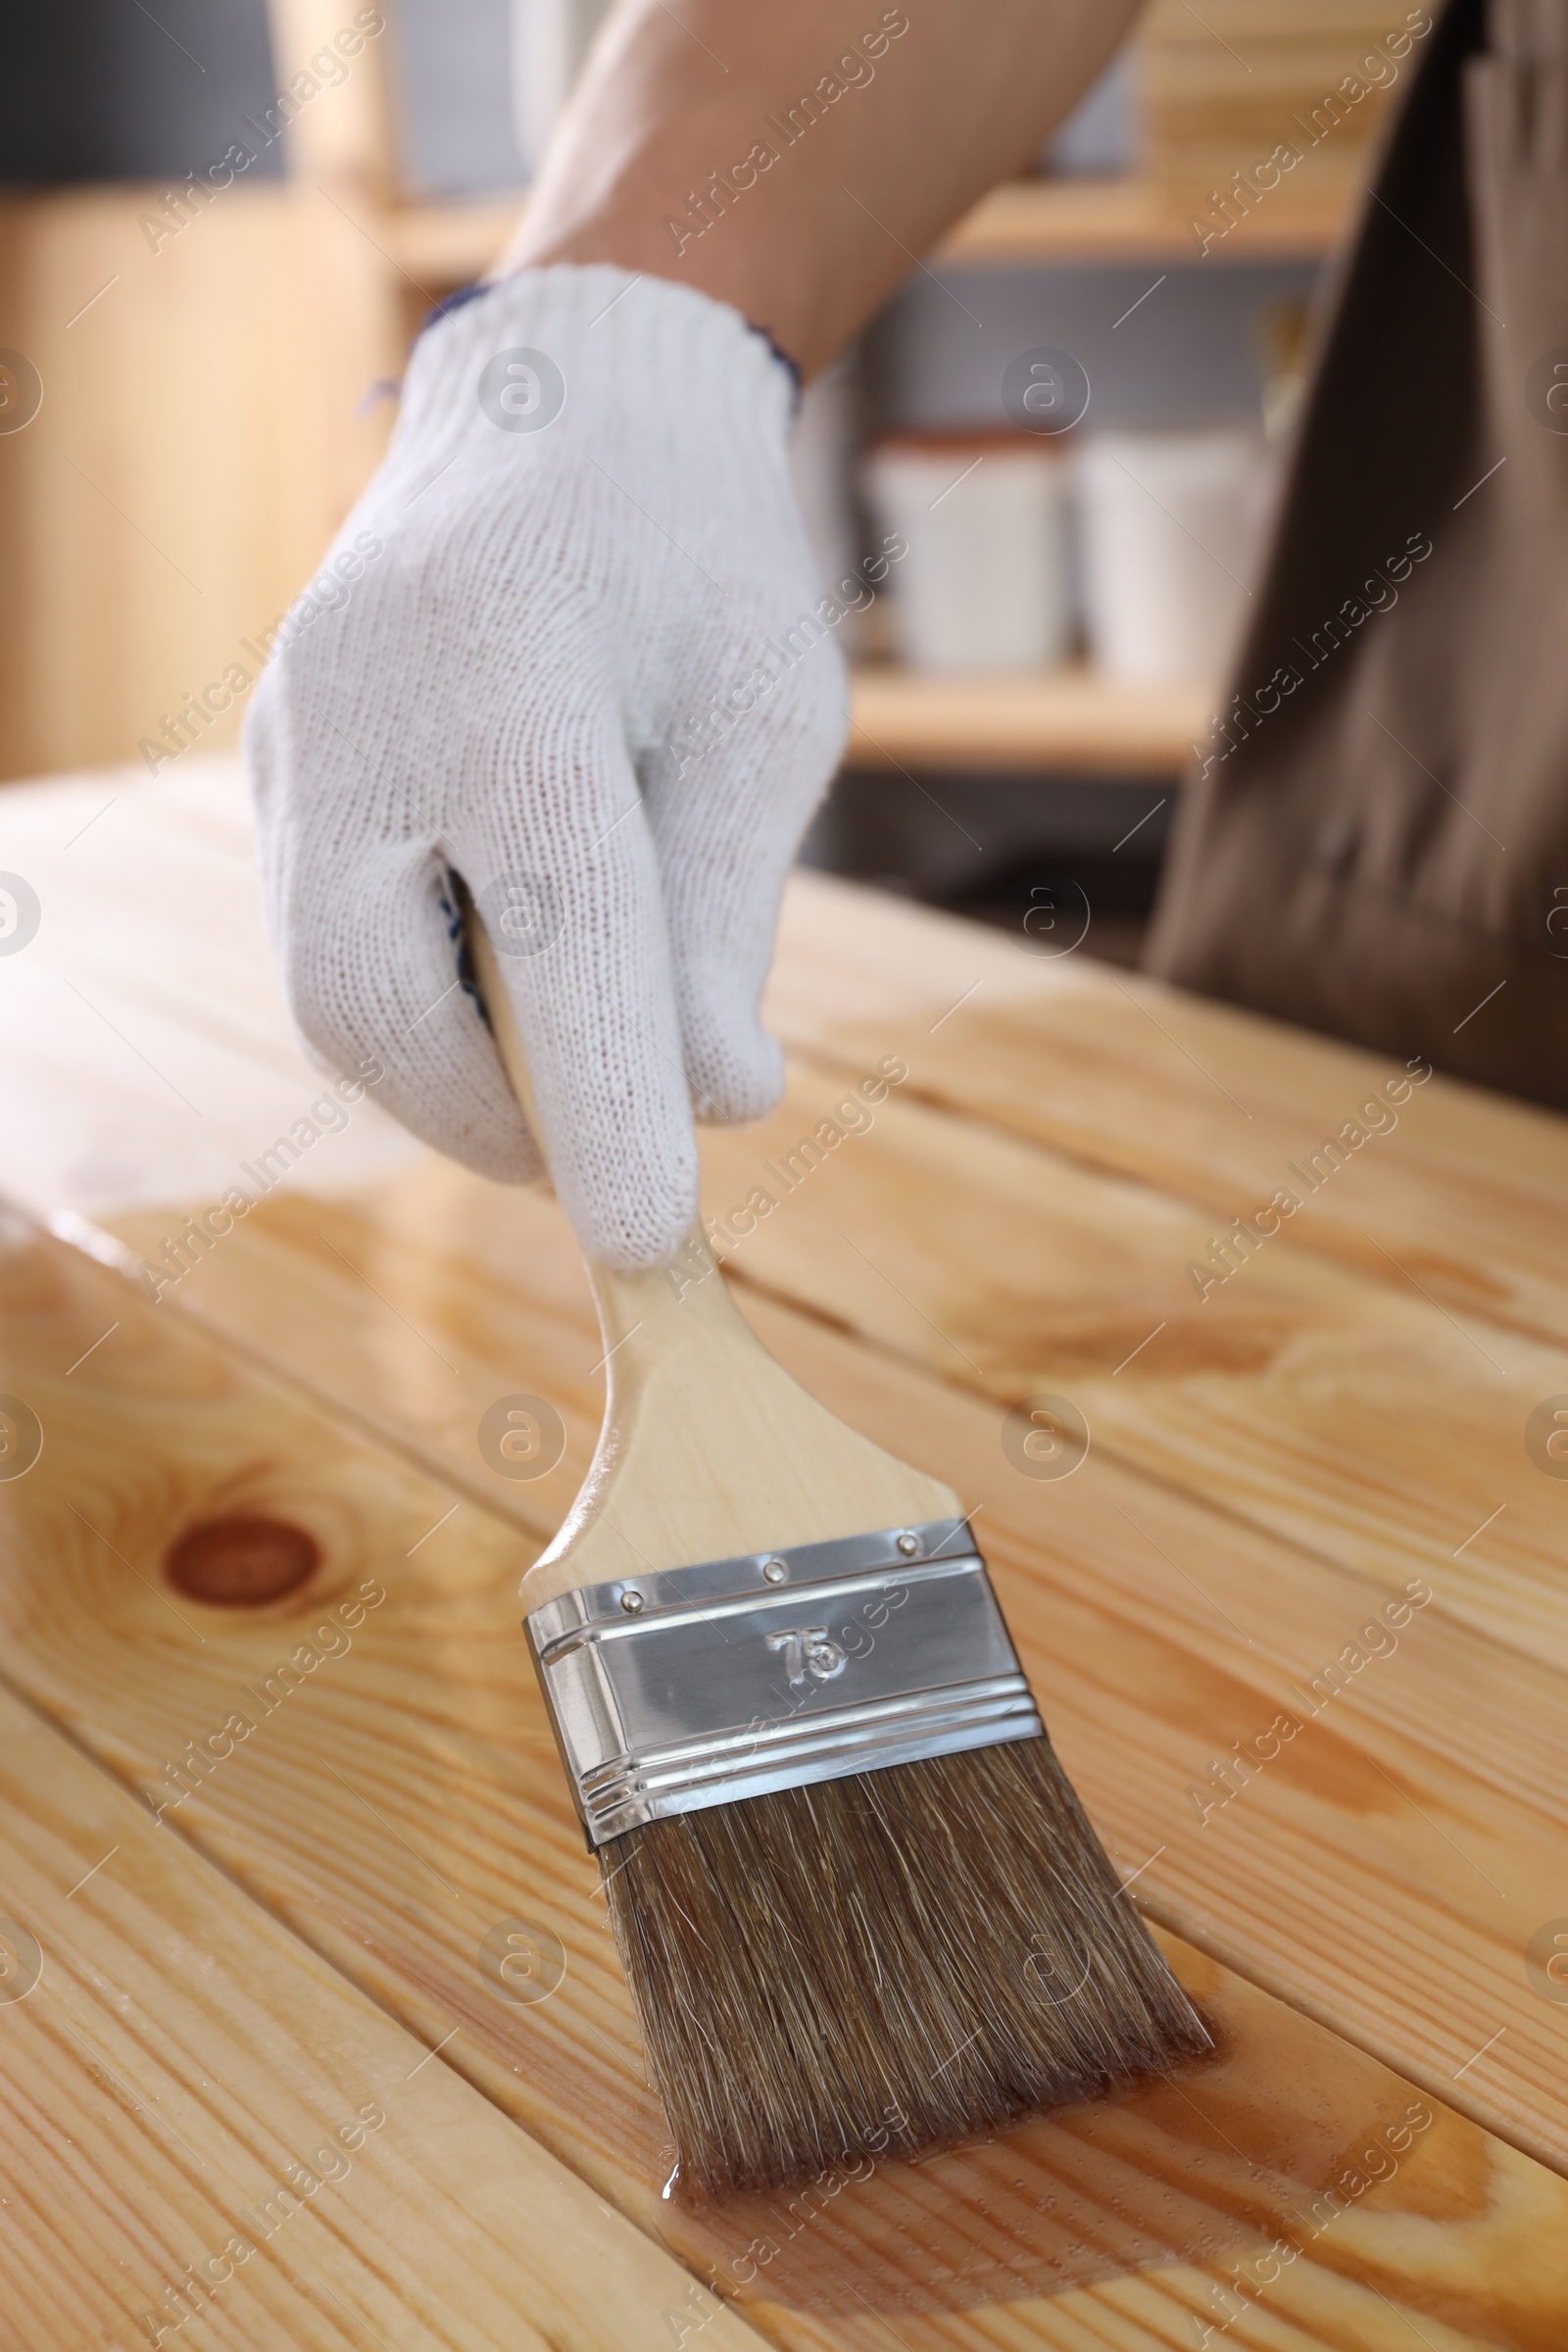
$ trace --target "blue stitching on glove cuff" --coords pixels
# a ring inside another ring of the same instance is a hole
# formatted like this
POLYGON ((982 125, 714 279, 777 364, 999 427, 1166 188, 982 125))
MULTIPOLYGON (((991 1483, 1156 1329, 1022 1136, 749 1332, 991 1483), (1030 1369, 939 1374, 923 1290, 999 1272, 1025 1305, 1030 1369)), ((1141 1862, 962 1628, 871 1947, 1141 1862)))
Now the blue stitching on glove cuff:
POLYGON ((463 287, 442 300, 427 314, 419 329, 421 335, 446 316, 490 291, 493 285, 502 281, 494 280, 479 282, 463 287))
POLYGON ((783 350, 766 327, 754 320, 746 319, 747 326, 763 341, 772 355, 783 368, 791 380, 794 404, 798 409, 803 395, 803 377, 800 366, 788 353, 783 350))

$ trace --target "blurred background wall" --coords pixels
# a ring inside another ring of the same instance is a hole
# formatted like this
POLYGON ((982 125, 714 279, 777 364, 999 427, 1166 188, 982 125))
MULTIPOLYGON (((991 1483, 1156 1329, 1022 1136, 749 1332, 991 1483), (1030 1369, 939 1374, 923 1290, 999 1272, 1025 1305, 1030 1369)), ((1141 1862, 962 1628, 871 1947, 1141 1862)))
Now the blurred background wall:
MULTIPOLYGON (((798 450, 803 488, 828 576, 901 530, 909 549, 856 630, 857 732, 847 770, 808 849, 819 861, 1023 923, 1045 889, 1095 898, 1102 948, 1132 952, 1191 744, 1206 723, 1256 559, 1272 459, 1290 425, 1312 294, 1343 239, 1391 98, 1417 63, 1402 8, 1366 0, 1154 0, 1127 52, 1042 156, 1037 176, 1001 188, 906 286, 806 406, 798 450), (1085 389, 1083 412, 1043 432, 1008 378, 1043 350, 1085 389)), ((161 773, 189 747, 233 742, 267 631, 305 583, 385 443, 407 347, 431 305, 493 260, 605 0, 55 0, 48 11, 7 11, 0 89, 0 777, 122 760, 161 773)))

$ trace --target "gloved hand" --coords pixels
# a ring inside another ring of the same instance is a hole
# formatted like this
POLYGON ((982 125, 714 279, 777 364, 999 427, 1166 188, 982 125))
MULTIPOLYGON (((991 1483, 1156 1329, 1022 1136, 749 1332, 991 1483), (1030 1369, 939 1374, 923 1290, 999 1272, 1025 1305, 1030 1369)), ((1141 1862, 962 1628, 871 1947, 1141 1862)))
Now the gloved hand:
POLYGON ((757 1012, 789 861, 846 737, 848 693, 829 602, 821 601, 786 462, 793 388, 785 366, 735 311, 695 291, 609 267, 554 266, 504 280, 433 323, 414 352, 390 454, 341 532, 347 601, 291 629, 257 689, 247 730, 270 928, 297 1026, 322 1063, 343 1070, 370 1054, 385 1065, 378 1097, 414 1132, 489 1177, 527 1181, 542 1165, 472 993, 460 980, 452 870, 466 882, 501 955, 561 1198, 587 1250, 623 1268, 671 1254, 697 1208, 692 1107, 722 1122, 757 1118, 778 1098, 782 1062, 757 1012))

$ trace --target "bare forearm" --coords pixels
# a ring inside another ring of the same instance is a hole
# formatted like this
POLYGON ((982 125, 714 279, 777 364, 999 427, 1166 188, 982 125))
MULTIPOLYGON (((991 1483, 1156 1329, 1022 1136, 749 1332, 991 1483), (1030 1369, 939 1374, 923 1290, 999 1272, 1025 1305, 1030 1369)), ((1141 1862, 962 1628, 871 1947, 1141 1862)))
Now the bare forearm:
POLYGON ((1087 88, 1124 34, 1140 0, 913 0, 884 9, 867 0, 678 0, 680 21, 659 0, 629 0, 596 58, 553 147, 505 268, 604 261, 688 284, 736 306, 811 373, 832 359, 922 253, 992 185, 1021 166, 1087 88))

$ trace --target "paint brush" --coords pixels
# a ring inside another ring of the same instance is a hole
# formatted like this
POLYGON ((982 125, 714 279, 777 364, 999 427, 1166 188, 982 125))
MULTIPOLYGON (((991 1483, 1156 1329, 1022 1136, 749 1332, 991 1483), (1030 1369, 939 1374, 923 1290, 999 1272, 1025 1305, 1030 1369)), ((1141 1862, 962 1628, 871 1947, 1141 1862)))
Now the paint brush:
MULTIPOLYGON (((601 1863, 609 1909, 684 2180, 710 2191, 786 2184, 867 2153, 901 2156, 996 2129, 1207 2050, 1209 2038, 1116 1876, 1049 1742, 956 1494, 853 1431, 799 1386, 761 1346, 734 1303, 698 1227, 671 1263, 628 1274, 589 1261, 610 1384, 602 1436, 577 1503, 522 1586, 527 1636, 584 1830, 601 1863)), ((537 1134, 541 1133, 508 992, 481 923, 468 912, 468 948, 504 1064, 537 1134)))

